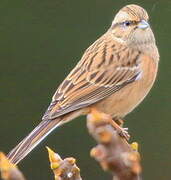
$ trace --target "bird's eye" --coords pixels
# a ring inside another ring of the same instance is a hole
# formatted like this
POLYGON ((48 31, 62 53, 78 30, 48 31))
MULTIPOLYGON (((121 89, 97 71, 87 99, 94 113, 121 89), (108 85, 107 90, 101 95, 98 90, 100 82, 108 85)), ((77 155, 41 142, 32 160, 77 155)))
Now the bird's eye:
POLYGON ((131 21, 126 21, 122 24, 127 27, 131 25, 131 21))

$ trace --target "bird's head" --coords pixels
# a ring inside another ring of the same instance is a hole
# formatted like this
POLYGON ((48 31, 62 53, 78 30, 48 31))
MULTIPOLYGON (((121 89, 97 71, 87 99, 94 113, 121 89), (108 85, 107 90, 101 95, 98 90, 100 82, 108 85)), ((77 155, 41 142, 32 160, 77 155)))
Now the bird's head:
POLYGON ((138 46, 144 44, 153 43, 154 45, 155 41, 154 36, 149 24, 149 17, 145 9, 137 5, 135 5, 131 4, 133 5, 128 5, 122 8, 116 15, 114 19, 110 28, 110 31, 115 39, 120 42, 123 43, 125 43, 132 46, 138 46))

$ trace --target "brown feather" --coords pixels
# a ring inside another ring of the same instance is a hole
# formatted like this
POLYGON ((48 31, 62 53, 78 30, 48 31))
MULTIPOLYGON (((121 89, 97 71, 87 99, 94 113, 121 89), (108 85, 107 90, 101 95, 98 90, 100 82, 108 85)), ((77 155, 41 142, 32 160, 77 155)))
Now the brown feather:
POLYGON ((116 15, 109 30, 88 48, 83 55, 81 59, 59 87, 53 97, 52 101, 43 117, 43 121, 15 148, 10 152, 9 157, 12 162, 17 163, 22 159, 54 129, 58 126, 73 119, 78 116, 89 113, 89 110, 93 107, 102 112, 110 115, 114 118, 116 117, 120 118, 123 117, 133 110, 145 97, 151 88, 156 77, 158 67, 159 55, 154 36, 150 26, 148 26, 148 14, 144 9, 136 5, 128 5, 121 9, 116 15), (146 23, 146 26, 139 26, 139 23, 146 23), (131 22, 127 26, 127 22, 131 22))
POLYGON ((46 112, 44 117, 48 117, 48 119, 53 119, 70 112, 87 106, 99 101, 129 83, 135 80, 141 70, 138 66, 140 52, 136 50, 130 49, 120 44, 113 40, 111 34, 108 32, 90 46, 85 52, 81 60, 66 78, 62 84, 60 85, 53 98, 52 105, 49 106, 50 111, 46 112), (132 56, 127 56, 127 52, 123 56, 123 49, 130 54, 133 54, 135 58, 132 58, 132 56), (137 67, 133 71, 131 68, 135 66, 137 67), (111 57, 113 57, 110 61, 110 63, 107 63, 111 57), (100 97, 98 93, 102 91, 104 92, 100 94, 100 97), (122 67, 127 67, 127 69, 122 69, 122 67), (53 105, 54 109, 50 107, 53 105), (114 49, 109 51, 113 47, 114 49), (56 105, 54 106, 55 101, 56 105))

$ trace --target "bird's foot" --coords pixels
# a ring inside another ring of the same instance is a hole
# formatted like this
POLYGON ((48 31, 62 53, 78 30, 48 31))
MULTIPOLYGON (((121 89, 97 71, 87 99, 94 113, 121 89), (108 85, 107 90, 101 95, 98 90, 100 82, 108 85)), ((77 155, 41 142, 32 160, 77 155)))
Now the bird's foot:
MULTIPOLYGON (((115 124, 114 127, 115 128, 116 128, 120 136, 124 137, 126 140, 129 140, 130 136, 128 132, 128 128, 123 128, 124 120, 119 118, 113 118, 113 121, 118 125, 120 126, 118 127, 117 128, 115 124)), ((112 123, 113 125, 113 122, 112 123)))
POLYGON ((91 109, 91 115, 92 113, 96 120, 97 119, 103 119, 107 122, 117 131, 120 136, 124 138, 128 141, 130 138, 130 136, 128 132, 128 128, 123 128, 122 126, 124 121, 120 119, 116 119, 118 120, 114 119, 114 121, 111 116, 102 112, 101 112, 94 108, 91 109))
POLYGON ((128 132, 128 128, 124 128, 117 124, 113 119, 109 119, 109 123, 113 126, 111 127, 115 127, 114 128, 118 133, 120 136, 124 138, 128 141, 130 138, 130 136, 128 132))
POLYGON ((120 129, 117 129, 118 134, 122 137, 126 139, 128 141, 130 138, 130 136, 128 132, 128 128, 124 128, 120 127, 120 129))

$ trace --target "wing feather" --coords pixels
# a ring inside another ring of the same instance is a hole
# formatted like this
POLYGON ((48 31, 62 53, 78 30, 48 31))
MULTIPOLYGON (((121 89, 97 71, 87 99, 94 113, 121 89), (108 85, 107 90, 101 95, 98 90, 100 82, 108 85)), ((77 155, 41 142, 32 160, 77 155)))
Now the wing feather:
POLYGON ((141 73, 140 64, 140 60, 141 52, 131 49, 125 46, 114 41, 111 36, 104 35, 89 47, 85 52, 81 60, 76 66, 70 73, 59 87, 53 97, 52 101, 43 118, 54 119, 60 116, 73 111, 87 106, 97 102, 109 96, 115 92, 122 88, 128 84, 136 80, 137 76, 141 73))

